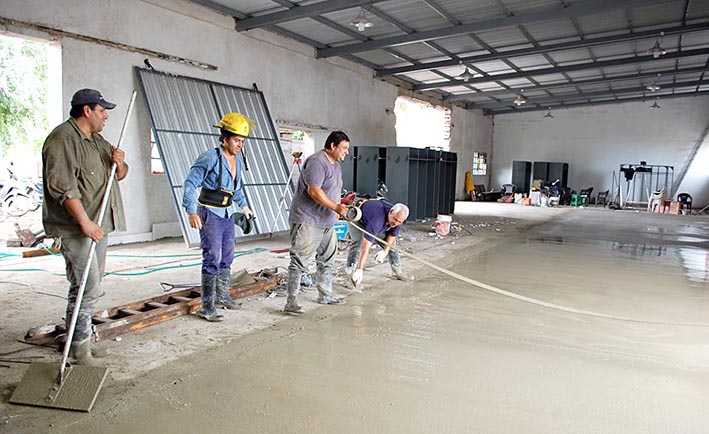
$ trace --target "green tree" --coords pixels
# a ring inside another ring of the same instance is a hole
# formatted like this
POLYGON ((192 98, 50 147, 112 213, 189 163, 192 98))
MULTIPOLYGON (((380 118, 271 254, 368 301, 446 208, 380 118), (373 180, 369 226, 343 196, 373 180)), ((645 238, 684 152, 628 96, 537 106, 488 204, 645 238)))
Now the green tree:
POLYGON ((47 96, 47 48, 46 44, 24 39, 0 35, 0 153, 4 158, 11 147, 27 147, 34 152, 38 151, 48 131, 47 96))

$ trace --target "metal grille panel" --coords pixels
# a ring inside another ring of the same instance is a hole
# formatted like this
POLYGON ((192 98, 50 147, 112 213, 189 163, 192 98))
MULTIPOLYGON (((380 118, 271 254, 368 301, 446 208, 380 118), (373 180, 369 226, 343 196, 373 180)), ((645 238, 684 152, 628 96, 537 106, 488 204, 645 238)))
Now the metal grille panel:
MULTIPOLYGON (((146 100, 158 149, 163 162, 185 241, 188 246, 199 246, 199 232, 191 228, 182 206, 183 183, 193 162, 199 154, 218 145, 219 132, 212 126, 227 112, 238 112, 255 121, 242 151, 246 169, 243 175, 244 191, 249 206, 257 217, 250 236, 288 230, 287 217, 288 207, 292 198, 292 184, 286 188, 289 175, 276 130, 267 107, 263 93, 255 89, 247 89, 180 76, 176 76, 138 68, 139 77, 146 100), (285 203, 279 207, 279 200, 285 188, 285 203)), ((236 237, 244 237, 237 228, 236 237)))

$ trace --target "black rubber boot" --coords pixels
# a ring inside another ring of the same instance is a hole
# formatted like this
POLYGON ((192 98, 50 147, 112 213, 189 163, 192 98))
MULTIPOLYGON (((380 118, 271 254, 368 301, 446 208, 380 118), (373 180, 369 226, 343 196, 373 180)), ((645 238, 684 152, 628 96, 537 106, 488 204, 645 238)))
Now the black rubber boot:
POLYGON ((216 275, 202 274, 202 283, 201 290, 202 308, 197 313, 198 316, 210 322, 217 322, 223 320, 223 315, 217 312, 215 307, 216 289, 216 281, 217 277, 216 275))
POLYGON ((239 309, 241 304, 234 300, 230 295, 231 285, 231 281, 230 277, 231 271, 228 269, 222 269, 217 277, 216 286, 216 291, 217 295, 216 300, 216 306, 220 306, 226 309, 239 309))

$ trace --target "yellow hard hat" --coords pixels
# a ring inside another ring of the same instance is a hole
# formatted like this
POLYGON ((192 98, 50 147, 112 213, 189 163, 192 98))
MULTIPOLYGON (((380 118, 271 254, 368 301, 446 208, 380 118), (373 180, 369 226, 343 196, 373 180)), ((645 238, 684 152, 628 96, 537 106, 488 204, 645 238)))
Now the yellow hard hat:
POLYGON ((232 112, 224 115, 220 122, 214 126, 218 128, 222 128, 230 132, 244 137, 248 137, 250 129, 250 125, 252 121, 248 119, 240 113, 232 112))

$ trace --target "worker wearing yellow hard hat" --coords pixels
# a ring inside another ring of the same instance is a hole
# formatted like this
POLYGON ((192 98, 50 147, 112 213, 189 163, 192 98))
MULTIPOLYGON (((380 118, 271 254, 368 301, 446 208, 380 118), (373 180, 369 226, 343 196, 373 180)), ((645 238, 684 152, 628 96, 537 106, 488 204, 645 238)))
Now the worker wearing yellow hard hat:
POLYGON ((240 113, 232 112, 224 115, 220 122, 214 125, 214 127, 222 129, 245 138, 248 137, 250 130, 250 125, 252 122, 240 113))
POLYGON ((201 288, 202 307, 196 314, 209 321, 223 321, 223 315, 217 312, 216 307, 221 306, 227 309, 236 309, 239 305, 230 295, 231 284, 230 279, 235 243, 235 222, 238 216, 239 225, 244 233, 250 232, 253 214, 248 205, 243 190, 243 171, 244 165, 242 151, 245 141, 250 133, 252 121, 239 113, 234 112, 224 115, 215 126, 220 132, 220 146, 202 153, 194 162, 184 182, 183 207, 187 213, 190 226, 199 230, 203 258, 201 288), (234 203, 241 209, 239 213, 235 207, 234 203), (202 188, 198 197, 197 188, 202 188))

